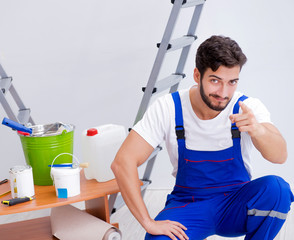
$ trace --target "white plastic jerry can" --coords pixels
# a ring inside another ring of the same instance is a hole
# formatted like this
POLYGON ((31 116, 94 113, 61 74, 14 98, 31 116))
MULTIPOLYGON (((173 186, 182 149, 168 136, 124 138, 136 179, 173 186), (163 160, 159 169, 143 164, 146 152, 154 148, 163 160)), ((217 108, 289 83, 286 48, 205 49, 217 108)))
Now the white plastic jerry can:
POLYGON ((82 160, 89 163, 89 167, 84 169, 85 176, 88 180, 91 179, 95 179, 100 182, 104 182, 115 178, 113 173, 110 167, 113 160, 114 160, 115 156, 126 137, 126 131, 124 126, 110 124, 100 126, 84 130, 82 133, 82 160))

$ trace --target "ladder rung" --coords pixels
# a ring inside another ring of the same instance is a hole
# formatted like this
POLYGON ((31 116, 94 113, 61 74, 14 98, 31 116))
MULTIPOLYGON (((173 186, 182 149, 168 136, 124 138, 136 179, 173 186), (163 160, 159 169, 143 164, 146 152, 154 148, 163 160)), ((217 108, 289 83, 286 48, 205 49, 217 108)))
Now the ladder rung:
POLYGON ((24 124, 28 123, 30 118, 30 109, 21 109, 21 111, 20 109, 17 117, 19 121, 19 123, 24 124))
MULTIPOLYGON (((205 3, 205 0, 183 0, 182 7, 184 8, 191 7, 203 4, 205 3)), ((174 5, 174 1, 176 0, 171 0, 171 1, 174 5)))
MULTIPOLYGON (((167 49, 167 53, 168 52, 183 48, 192 44, 197 38, 196 36, 183 36, 183 37, 172 40, 171 41, 168 45, 167 49)), ((160 43, 157 43, 157 47, 159 48, 160 47, 160 43)))
POLYGON ((141 180, 143 184, 141 187, 141 191, 147 188, 149 184, 150 185, 151 184, 151 180, 141 180))
POLYGON ((163 91, 180 82, 185 76, 185 74, 173 74, 159 81, 155 84, 156 91, 157 93, 163 91))
MULTIPOLYGON (((184 78, 185 78, 185 74, 173 74, 157 82, 156 83, 154 88, 153 89, 152 94, 161 92, 173 86, 178 83, 184 78)), ((146 88, 144 87, 142 89, 144 92, 146 88)))
POLYGON ((6 94, 7 91, 9 91, 11 85, 12 79, 11 77, 7 77, 9 78, 4 78, 0 79, 0 86, 3 93, 6 94))
MULTIPOLYGON (((152 94, 156 93, 157 91, 156 87, 154 87, 152 91, 152 94)), ((146 88, 147 87, 142 87, 142 91, 145 92, 146 88)))
POLYGON ((205 0, 187 0, 183 5, 182 7, 184 8, 191 7, 203 4, 205 3, 205 0))

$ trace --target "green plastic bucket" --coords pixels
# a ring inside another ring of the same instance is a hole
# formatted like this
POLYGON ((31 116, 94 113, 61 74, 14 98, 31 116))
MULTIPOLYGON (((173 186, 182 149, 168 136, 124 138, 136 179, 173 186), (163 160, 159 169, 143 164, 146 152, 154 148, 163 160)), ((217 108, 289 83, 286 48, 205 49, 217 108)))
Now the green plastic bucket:
MULTIPOLYGON (((52 162, 56 156, 62 153, 73 153, 73 144, 74 126, 69 124, 68 125, 62 124, 58 124, 62 127, 62 131, 58 130, 58 126, 55 130, 56 124, 39 125, 33 126, 32 125, 33 133, 31 136, 27 136, 19 134, 22 145, 25 158, 27 164, 31 166, 33 171, 33 177, 35 185, 54 185, 50 175, 51 166, 52 162), (43 134, 42 133, 46 128, 50 130, 43 134)), ((64 154, 55 161, 56 164, 67 163, 72 162, 72 156, 64 154)))

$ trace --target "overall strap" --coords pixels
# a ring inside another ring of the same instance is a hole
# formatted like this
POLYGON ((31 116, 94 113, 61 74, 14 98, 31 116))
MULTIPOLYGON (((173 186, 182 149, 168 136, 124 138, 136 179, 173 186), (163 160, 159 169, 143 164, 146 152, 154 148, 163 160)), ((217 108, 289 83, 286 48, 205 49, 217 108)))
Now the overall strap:
POLYGON ((179 92, 175 92, 171 94, 174 102, 175 108, 175 130, 177 138, 179 152, 180 154, 180 149, 182 149, 182 147, 185 147, 185 134, 183 118, 181 101, 180 98, 179 92))
MULTIPOLYGON (((231 129, 233 144, 234 158, 236 158, 242 160, 244 168, 245 171, 245 167, 242 155, 241 144, 241 134, 238 128, 234 122, 231 127, 231 129)), ((235 104, 233 110, 233 114, 238 114, 240 109, 239 102, 242 101, 242 102, 249 97, 246 96, 244 95, 240 97, 235 104)), ((244 179, 248 179, 249 182, 250 178, 250 177, 247 171, 246 169, 244 179)))
MULTIPOLYGON (((246 96, 244 95, 240 97, 235 104, 233 110, 233 114, 238 114, 239 112, 239 107, 240 109, 239 102, 242 101, 242 102, 249 97, 246 96)), ((241 134, 240 136, 240 130, 239 132, 238 128, 234 122, 231 127, 232 138, 234 139, 235 138, 240 138, 241 134)))

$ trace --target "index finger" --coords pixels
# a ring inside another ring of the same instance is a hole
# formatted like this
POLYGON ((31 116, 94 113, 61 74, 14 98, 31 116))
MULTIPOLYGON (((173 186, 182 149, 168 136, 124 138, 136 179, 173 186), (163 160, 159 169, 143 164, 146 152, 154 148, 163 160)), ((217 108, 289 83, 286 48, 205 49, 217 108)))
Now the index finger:
POLYGON ((250 111, 251 110, 244 102, 240 101, 239 100, 239 105, 241 108, 244 114, 245 113, 246 113, 250 111))

